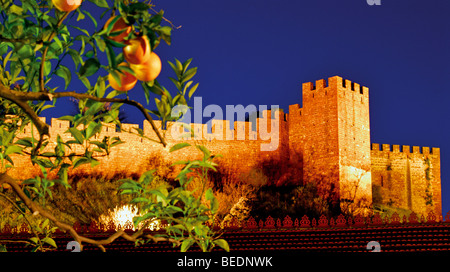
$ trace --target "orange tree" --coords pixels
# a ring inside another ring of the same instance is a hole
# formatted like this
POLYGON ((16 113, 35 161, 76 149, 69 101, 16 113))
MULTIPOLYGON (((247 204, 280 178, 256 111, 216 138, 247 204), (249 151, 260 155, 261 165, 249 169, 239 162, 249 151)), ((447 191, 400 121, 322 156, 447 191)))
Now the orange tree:
MULTIPOLYGON (((208 224, 218 209, 218 202, 210 190, 204 192, 207 202, 195 197, 186 187, 197 172, 201 179, 209 169, 215 170, 209 151, 201 146, 196 146, 203 154, 203 160, 178 162, 185 165, 178 175, 179 187, 149 187, 154 177, 154 171, 148 171, 137 180, 125 179, 118 190, 122 194, 131 194, 131 203, 138 207, 140 215, 132 219, 137 229, 132 235, 120 230, 104 240, 95 240, 78 234, 72 226, 59 219, 45 207, 45 199, 52 196, 52 186, 59 184, 70 190, 67 178, 68 171, 84 164, 96 165, 100 163, 97 156, 107 155, 114 146, 122 143, 119 138, 94 140, 105 122, 121 125, 118 117, 121 106, 127 104, 137 108, 151 125, 157 137, 156 141, 166 147, 167 142, 154 123, 152 114, 164 122, 176 120, 171 113, 175 106, 186 106, 189 99, 198 87, 191 79, 196 74, 196 68, 187 69, 191 61, 169 63, 177 76, 171 80, 175 83, 176 93, 171 93, 155 80, 161 69, 161 61, 154 51, 163 40, 170 45, 173 25, 163 17, 163 11, 155 11, 151 1, 123 0, 61 0, 45 1, 25 0, 21 1, 0 0, 0 143, 0 196, 13 204, 26 220, 31 216, 42 216, 44 223, 39 225, 29 223, 34 236, 27 242, 33 245, 33 251, 44 251, 57 246, 51 234, 57 228, 69 233, 82 247, 85 242, 95 245, 104 250, 103 245, 114 242, 119 236, 138 244, 148 242, 169 241, 186 252, 192 244, 197 244, 204 251, 210 251, 216 246, 229 250, 227 242, 219 238, 208 224), (70 121, 71 125, 67 132, 73 137, 66 142, 58 135, 50 135, 56 140, 54 150, 47 148, 50 140, 49 126, 39 118, 45 109, 59 106, 58 99, 71 96, 79 101, 79 113, 59 118, 70 121), (19 181, 7 174, 8 170, 14 167, 14 158, 18 156, 27 156, 42 172, 34 178, 19 181), (155 218, 166 223, 165 232, 155 234, 144 232, 144 228, 155 218), (128 94, 137 84, 141 85, 146 97, 146 105, 130 99, 128 94), (17 139, 17 135, 30 123, 37 128, 38 133, 30 137, 17 139), (77 79, 81 88, 75 91, 67 91, 77 79), (71 152, 72 146, 81 146, 84 152, 79 153, 71 152), (90 13, 86 7, 90 5, 103 12, 90 13), (56 179, 46 179, 49 171, 57 173, 56 179), (15 199, 4 193, 7 186, 15 195, 15 199), (147 109, 153 98, 156 104, 154 109, 147 109), (104 25, 99 23, 105 16, 110 17, 104 25), (63 84, 54 84, 58 77, 63 84), (104 112, 106 103, 109 110, 104 112), (164 20, 170 24, 163 26, 164 20)), ((171 152, 188 146, 188 143, 171 146, 171 152)), ((135 134, 146 137, 139 128, 135 134)), ((0 251, 8 248, 0 244, 0 251)))

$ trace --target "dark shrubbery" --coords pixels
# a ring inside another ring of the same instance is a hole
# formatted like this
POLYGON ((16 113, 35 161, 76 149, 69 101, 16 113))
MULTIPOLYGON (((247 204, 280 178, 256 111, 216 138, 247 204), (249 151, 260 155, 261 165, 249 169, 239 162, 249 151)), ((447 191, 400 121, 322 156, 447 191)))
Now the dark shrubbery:
MULTIPOLYGON (((263 160, 255 167, 246 173, 237 175, 233 168, 226 163, 220 163, 216 171, 209 171, 207 188, 212 188, 220 204, 218 215, 221 220, 228 216, 228 220, 230 216, 242 219, 250 215, 258 219, 264 219, 268 216, 283 218, 288 215, 294 218, 300 218, 305 214, 310 217, 318 218, 322 215, 335 216, 340 213, 340 208, 336 198, 334 183, 322 178, 318 178, 305 183, 302 179, 301 169, 277 160, 263 160), (250 211, 243 215, 229 215, 233 209, 250 211)), ((73 187, 69 191, 60 186, 53 186, 53 199, 48 200, 47 208, 51 210, 66 222, 71 224, 78 222, 85 224, 95 221, 102 215, 106 214, 117 206, 125 205, 130 199, 126 196, 117 193, 117 188, 122 184, 121 179, 129 178, 135 180, 139 179, 139 174, 133 173, 116 172, 106 176, 100 173, 94 173, 77 172, 69 175, 69 184, 73 187)), ((156 169, 156 175, 160 177, 158 182, 163 182, 174 186, 177 170, 157 154, 149 157, 147 165, 143 166, 143 169, 156 169)), ((1 218, 12 224, 17 216, 10 217, 14 210, 9 203, 0 198, 1 218)), ((196 187, 195 180, 192 185, 196 187)))

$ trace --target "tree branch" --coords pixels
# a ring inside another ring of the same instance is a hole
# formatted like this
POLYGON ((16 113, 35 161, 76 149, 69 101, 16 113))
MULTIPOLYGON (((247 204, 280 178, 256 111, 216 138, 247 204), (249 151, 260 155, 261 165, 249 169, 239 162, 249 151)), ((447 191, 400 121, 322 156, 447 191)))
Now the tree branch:
POLYGON ((29 117, 32 121, 36 127, 39 133, 39 140, 36 146, 32 151, 32 154, 36 154, 42 144, 45 135, 49 136, 49 125, 42 121, 36 113, 27 102, 30 99, 25 99, 23 96, 18 94, 27 94, 24 92, 14 91, 5 86, 0 84, 0 97, 4 98, 13 102, 21 108, 29 117))
POLYGON ((154 123, 152 118, 143 105, 136 101, 127 99, 113 98, 102 98, 87 94, 83 93, 69 92, 60 92, 47 95, 52 95, 48 98, 55 97, 53 98, 68 97, 72 97, 80 99, 89 99, 100 102, 105 102, 122 103, 130 105, 135 107, 139 109, 144 116, 149 122, 156 134, 161 143, 165 147, 167 144, 164 138, 160 133, 159 130, 154 123))
MULTIPOLYGON (((60 221, 52 214, 36 203, 31 200, 24 192, 16 181, 11 177, 5 173, 0 173, 0 186, 4 183, 9 184, 18 196, 33 213, 42 215, 50 220, 59 228, 64 231, 68 231, 71 236, 80 244, 81 248, 83 242, 98 246, 102 251, 106 251, 103 245, 109 244, 118 238, 121 237, 129 241, 135 242, 143 233, 144 229, 146 225, 138 231, 132 235, 128 235, 123 229, 118 230, 118 231, 107 238, 102 240, 95 240, 78 234, 73 227, 67 224, 60 221)), ((180 246, 181 242, 173 238, 157 237, 148 234, 144 237, 151 239, 156 243, 162 241, 166 241, 175 243, 180 246)))
POLYGON ((68 97, 73 97, 79 99, 90 99, 95 101, 102 102, 124 103, 138 108, 151 125, 162 145, 166 147, 167 144, 164 138, 159 131, 152 118, 143 105, 134 100, 115 98, 103 98, 83 93, 69 92, 48 93, 43 91, 39 92, 25 92, 13 90, 0 84, 0 96, 17 104, 30 118, 36 126, 41 137, 45 135, 49 136, 49 126, 44 122, 42 122, 34 111, 27 103, 27 101, 51 101, 55 98, 68 97))
POLYGON ((26 216, 25 212, 20 209, 16 203, 7 196, 5 194, 1 193, 0 194, 0 195, 13 205, 13 207, 17 209, 23 216, 23 217, 28 224, 30 228, 30 229, 34 235, 38 240, 39 244, 41 248, 43 247, 42 242, 38 235, 34 229, 31 223, 26 216))
MULTIPOLYGON (((175 29, 179 29, 183 26, 179 25, 178 27, 174 26, 174 25, 171 21, 167 19, 163 16, 162 19, 166 21, 168 23, 175 29)), ((150 8, 151 10, 157 14, 159 13, 154 9, 151 7, 150 8)))

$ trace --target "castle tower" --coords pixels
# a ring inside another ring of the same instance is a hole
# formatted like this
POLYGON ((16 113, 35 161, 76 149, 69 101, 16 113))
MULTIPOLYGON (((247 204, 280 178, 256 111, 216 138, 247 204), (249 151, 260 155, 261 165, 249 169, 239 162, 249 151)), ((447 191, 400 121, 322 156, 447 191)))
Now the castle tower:
POLYGON ((319 184, 323 191, 322 193, 330 194, 343 211, 362 212, 356 208, 371 205, 372 196, 371 179, 371 159, 368 88, 336 76, 328 79, 328 81, 322 79, 315 82, 315 86, 311 82, 303 83, 303 108, 293 104, 289 109, 289 134, 291 159, 299 165, 303 165, 303 182, 315 182, 319 184))

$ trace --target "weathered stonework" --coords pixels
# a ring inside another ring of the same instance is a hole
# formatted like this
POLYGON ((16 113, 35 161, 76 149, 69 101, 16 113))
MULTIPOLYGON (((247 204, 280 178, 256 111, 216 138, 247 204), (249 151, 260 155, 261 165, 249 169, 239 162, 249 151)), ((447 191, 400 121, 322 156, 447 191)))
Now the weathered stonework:
POLYGON ((372 144, 371 156, 372 164, 372 192, 374 202, 390 206, 393 206, 423 213, 432 211, 436 214, 441 214, 441 188, 440 165, 440 152, 439 148, 433 148, 413 146, 411 151, 410 146, 402 146, 401 151, 399 145, 392 145, 392 151, 390 145, 383 144, 380 151, 380 144, 372 144))
MULTIPOLYGON (((414 146, 412 151, 405 145, 400 152, 399 145, 394 145, 392 151, 389 145, 384 145, 381 151, 378 144, 371 144, 370 137, 369 106, 369 89, 336 76, 325 80, 303 83, 303 107, 297 104, 289 106, 289 113, 264 111, 261 118, 257 118, 256 131, 253 132, 251 122, 234 122, 234 129, 230 128, 229 121, 213 120, 211 133, 207 133, 206 124, 190 124, 196 136, 192 139, 182 138, 183 129, 169 122, 165 131, 168 147, 164 148, 159 144, 126 132, 117 132, 114 126, 105 124, 96 138, 100 140, 105 136, 118 137, 126 143, 114 147, 109 156, 100 158, 101 164, 93 168, 82 166, 79 170, 99 172, 103 174, 118 172, 141 173, 146 170, 151 155, 160 154, 169 162, 199 158, 200 153, 188 148, 169 153, 169 148, 179 142, 200 142, 214 154, 221 154, 224 158, 221 162, 226 163, 236 177, 249 172, 264 160, 271 160, 289 162, 289 167, 302 177, 301 182, 308 182, 320 177, 335 185, 339 202, 361 205, 381 204, 411 210, 419 214, 427 214, 431 211, 441 216, 440 153, 439 148, 418 147, 414 146), (264 133, 258 131, 260 123, 267 126, 267 132, 278 128, 279 133, 272 135, 276 140, 266 140, 264 133), (279 147, 273 151, 261 151, 261 144, 265 144, 277 142, 279 147)), ((21 179, 29 178, 37 173, 37 168, 32 167, 28 157, 24 156, 14 156, 15 168, 10 170, 10 174, 21 179)), ((66 142, 72 136, 66 132, 70 125, 67 121, 52 119, 51 124, 49 150, 53 150, 58 133, 66 142)), ((144 135, 153 139, 157 137, 146 120, 143 125, 144 135)), ((31 125, 17 137, 31 137, 31 125)), ((126 131, 139 126, 136 124, 123 124, 122 131, 126 131)), ((83 153, 83 148, 79 146, 72 149, 83 153)), ((156 120, 157 125, 161 128, 161 123, 156 120)))

